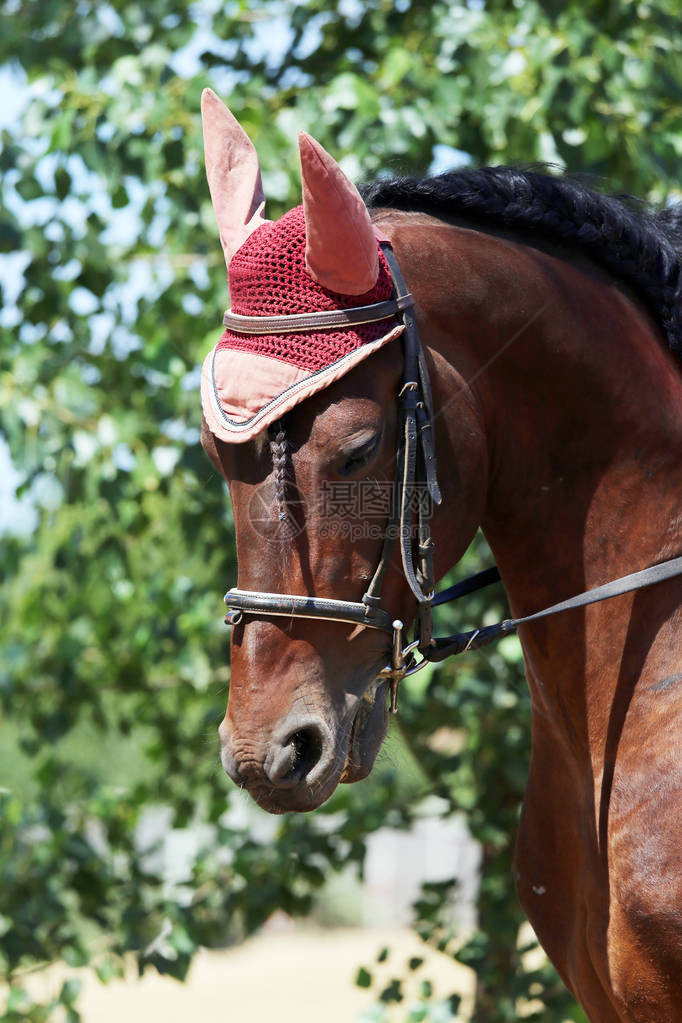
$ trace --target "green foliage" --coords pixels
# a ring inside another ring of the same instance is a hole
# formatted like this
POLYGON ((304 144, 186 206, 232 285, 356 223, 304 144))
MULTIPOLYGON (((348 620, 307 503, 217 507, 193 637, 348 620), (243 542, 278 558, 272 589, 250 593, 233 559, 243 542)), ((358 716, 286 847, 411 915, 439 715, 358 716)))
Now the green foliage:
MULTIPOLYGON (((425 172, 436 158, 495 163, 547 159, 603 176, 614 187, 661 198, 676 185, 681 149, 682 98, 677 6, 672 1, 562 4, 493 0, 484 4, 236 0, 201 7, 184 0, 112 3, 1 0, 0 60, 31 97, 23 114, 0 134, 0 253, 16 255, 17 311, 7 299, 0 320, 0 423, 22 478, 20 490, 37 510, 37 527, 3 538, 1 700, 3 737, 0 857, 0 962, 11 983, 3 1020, 78 1019, 75 987, 68 982, 50 1006, 31 1005, 21 983, 24 971, 54 959, 93 966, 104 981, 118 974, 125 953, 135 952, 140 964, 184 978, 196 946, 226 943, 256 929, 275 908, 306 914, 327 871, 362 862, 365 836, 384 822, 408 825, 418 796, 430 789, 446 800, 447 812, 463 812, 484 850, 478 932, 459 949, 442 913, 444 891, 427 887, 415 911, 423 938, 474 967, 479 980, 476 1020, 514 1019, 518 1004, 533 1001, 546 1022, 570 1017, 569 1001, 549 968, 530 968, 517 939, 522 918, 511 888, 511 847, 528 755, 530 713, 515 641, 414 678, 401 697, 401 726, 422 772, 406 786, 390 763, 365 785, 342 790, 316 816, 281 819, 267 837, 255 838, 241 799, 219 772, 215 729, 226 695, 226 640, 220 620, 220 587, 235 577, 234 530, 223 487, 199 448, 198 366, 217 335, 226 296, 222 260, 203 174, 198 110, 201 89, 210 83, 224 98, 259 147, 271 217, 299 201, 295 127, 309 128, 357 178, 400 170, 425 172), (181 883, 169 883, 158 854, 138 842, 144 813, 154 803, 172 808, 172 827, 201 826, 203 838, 181 883)), ((405 1007, 405 1020, 453 1018, 456 1002, 435 1005, 426 981, 420 1006, 405 1007)), ((460 627, 502 610, 499 595, 469 600, 466 623, 452 611, 448 625, 460 627)), ((400 979, 377 993, 384 1004, 399 1002, 400 979)), ((474 569, 484 555, 477 545, 462 568, 474 569)))

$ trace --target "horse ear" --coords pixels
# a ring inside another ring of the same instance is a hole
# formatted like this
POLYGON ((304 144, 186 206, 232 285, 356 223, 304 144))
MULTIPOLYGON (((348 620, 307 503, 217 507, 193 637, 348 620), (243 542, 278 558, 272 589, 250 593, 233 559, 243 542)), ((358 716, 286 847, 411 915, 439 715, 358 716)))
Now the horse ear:
POLYGON ((307 133, 299 131, 299 146, 301 166, 303 201, 306 226, 306 266, 313 279, 330 290, 343 294, 359 295, 371 290, 377 281, 379 270, 377 238, 365 204, 356 188, 329 154, 307 133))
POLYGON ((265 201, 258 158, 254 146, 235 118, 211 89, 205 89, 202 94, 201 105, 206 171, 213 206, 219 228, 220 238, 228 268, 232 257, 249 235, 266 220, 263 216, 265 201))

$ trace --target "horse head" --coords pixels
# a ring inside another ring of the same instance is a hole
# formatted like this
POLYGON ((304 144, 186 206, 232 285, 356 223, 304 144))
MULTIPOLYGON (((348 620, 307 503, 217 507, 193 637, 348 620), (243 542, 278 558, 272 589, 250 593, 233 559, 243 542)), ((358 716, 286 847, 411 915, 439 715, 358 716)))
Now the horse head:
MULTIPOLYGON (((395 309, 379 320, 276 333, 276 317, 340 310, 379 309, 393 297, 393 282, 381 242, 387 240, 375 227, 356 188, 321 146, 303 132, 299 137, 303 203, 274 223, 263 218, 265 202, 255 148, 216 95, 207 90, 202 103, 208 181, 228 267, 231 301, 225 334, 205 362, 202 383, 204 448, 228 484, 234 511, 239 570, 238 591, 330 598, 359 605, 380 563, 390 516, 400 426, 397 400, 403 376, 402 317, 395 309)), ((369 773, 387 730, 387 678, 380 674, 391 655, 391 635, 361 623, 261 614, 233 615, 230 694, 227 712, 220 729, 223 762, 228 774, 270 812, 313 809, 327 799, 340 781, 356 781, 369 773)), ((456 483, 459 508, 435 561, 441 573, 465 550, 479 520, 485 485, 483 437, 471 394, 452 370, 447 385, 461 394, 442 425, 440 453, 445 460, 448 436, 459 434, 473 442, 447 476, 456 483)), ((380 602, 390 615, 409 625, 416 607, 396 545, 386 559, 380 602)), ((419 231, 411 228, 391 239, 415 265, 409 281, 418 304, 438 287, 433 266, 419 268, 419 231)), ((437 357, 428 350, 429 333, 439 327, 420 324, 428 362, 437 357)))

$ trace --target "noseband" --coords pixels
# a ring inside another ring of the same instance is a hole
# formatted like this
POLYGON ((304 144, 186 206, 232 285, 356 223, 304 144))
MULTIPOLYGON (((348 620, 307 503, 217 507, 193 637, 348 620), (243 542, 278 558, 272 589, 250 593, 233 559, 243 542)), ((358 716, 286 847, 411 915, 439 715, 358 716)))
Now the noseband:
POLYGON ((224 621, 236 626, 247 614, 329 620, 382 630, 391 636, 391 660, 377 675, 390 681, 391 711, 396 712, 399 681, 421 670, 427 664, 484 645, 516 631, 519 625, 638 589, 682 574, 682 556, 621 578, 520 619, 510 619, 465 633, 439 638, 432 636, 432 607, 453 601, 501 579, 497 567, 490 568, 434 595, 433 540, 428 526, 433 505, 442 503, 437 477, 433 433, 433 404, 428 372, 419 338, 412 300, 390 245, 381 243, 393 279, 394 300, 349 309, 273 317, 245 317, 226 312, 223 321, 233 332, 282 333, 306 329, 317 330, 353 323, 369 323, 400 314, 403 320, 404 374, 397 398, 399 431, 390 512, 378 565, 362 600, 355 602, 322 597, 230 589, 223 600, 229 609, 224 621), (397 537, 399 541, 404 577, 416 600, 415 638, 404 646, 404 623, 381 606, 381 590, 397 537), (415 512, 417 544, 415 552, 412 541, 415 512))

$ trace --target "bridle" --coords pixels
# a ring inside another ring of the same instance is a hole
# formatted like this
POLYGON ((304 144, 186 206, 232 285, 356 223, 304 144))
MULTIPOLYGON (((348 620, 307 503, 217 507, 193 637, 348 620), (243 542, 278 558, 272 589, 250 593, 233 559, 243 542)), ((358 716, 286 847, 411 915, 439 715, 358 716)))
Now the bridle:
POLYGON ((235 332, 284 333, 294 330, 316 330, 377 321, 401 314, 403 320, 404 372, 398 396, 398 439, 389 517, 377 568, 360 602, 232 588, 223 599, 229 609, 225 622, 236 626, 246 614, 330 620, 378 629, 391 635, 391 660, 377 675, 390 681, 391 711, 396 712, 399 681, 420 671, 425 665, 484 645, 516 631, 517 626, 650 585, 682 574, 682 557, 667 561, 600 586, 523 618, 509 619, 462 634, 437 638, 433 636, 432 608, 455 600, 501 579, 496 566, 480 572, 436 595, 433 560, 434 545, 429 524, 433 504, 441 504, 433 436, 433 404, 428 372, 419 337, 412 299, 389 243, 380 243, 393 277, 394 299, 356 308, 272 317, 245 317, 226 312, 223 323, 235 332), (404 624, 382 606, 381 591, 397 537, 399 542, 403 574, 416 602, 415 638, 404 645, 404 624), (413 521, 416 513, 416 546, 413 550, 413 521))
MULTIPOLYGON (((434 597, 433 543, 429 525, 432 504, 442 502, 436 474, 436 461, 433 438, 433 408, 429 376, 419 339, 412 300, 390 246, 382 242, 382 248, 391 272, 394 288, 394 300, 348 310, 338 310, 336 316, 326 312, 306 314, 306 328, 317 330, 354 322, 372 322, 402 314, 404 325, 404 373, 398 396, 398 441, 389 517, 378 565, 362 599, 356 602, 319 597, 230 589, 224 599, 230 611, 226 617, 228 624, 237 624, 244 614, 254 614, 331 620, 383 630, 392 636, 391 662, 378 675, 391 680, 391 707, 396 710, 398 684, 402 678, 420 670, 427 662, 424 658, 416 664, 413 652, 429 650, 432 636, 431 608, 434 597), (417 638, 403 646, 403 623, 382 607, 381 591, 397 538, 399 542, 404 576, 417 602, 417 638), (416 504, 417 542, 416 552, 412 550, 413 518, 416 504)), ((291 320, 301 321, 299 317, 257 318, 260 331, 266 333, 292 330, 291 320)), ((253 329, 250 323, 227 312, 223 322, 232 329, 253 329)))

